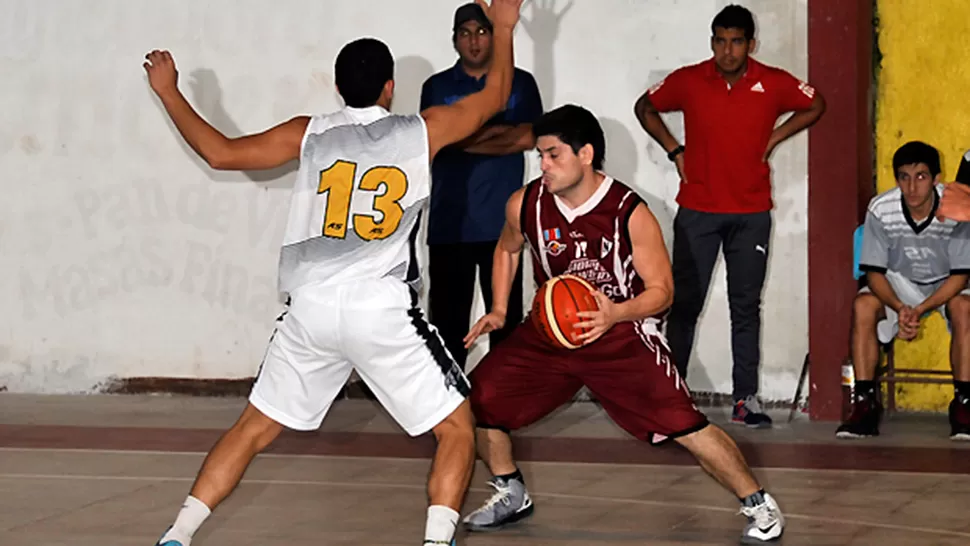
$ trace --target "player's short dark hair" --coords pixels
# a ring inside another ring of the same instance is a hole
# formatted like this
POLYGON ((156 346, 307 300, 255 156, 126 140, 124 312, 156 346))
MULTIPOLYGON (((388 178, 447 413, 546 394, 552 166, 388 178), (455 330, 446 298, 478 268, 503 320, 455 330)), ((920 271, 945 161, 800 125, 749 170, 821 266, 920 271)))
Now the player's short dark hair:
POLYGON ((746 8, 739 5, 731 4, 722 9, 714 18, 711 25, 712 36, 716 35, 716 29, 719 28, 727 29, 734 28, 742 30, 745 39, 750 40, 754 39, 755 29, 755 23, 752 13, 746 8))
POLYGON ((347 106, 358 108, 373 106, 379 98, 386 82, 393 79, 394 69, 394 59, 389 49, 382 41, 372 38, 361 38, 345 45, 338 54, 335 64, 335 82, 340 94, 347 106))
POLYGON ((937 149, 930 145, 920 141, 910 141, 898 148, 894 154, 893 159, 893 167, 894 177, 898 176, 900 167, 907 165, 912 165, 921 163, 925 164, 934 178, 941 172, 941 164, 940 155, 937 149))
POLYGON ((544 114, 533 123, 533 133, 536 138, 543 136, 556 136, 564 143, 570 146, 574 153, 578 153, 581 148, 587 144, 591 145, 593 149, 592 167, 597 170, 602 169, 605 156, 605 136, 599 121, 589 110, 577 105, 567 104, 544 114))

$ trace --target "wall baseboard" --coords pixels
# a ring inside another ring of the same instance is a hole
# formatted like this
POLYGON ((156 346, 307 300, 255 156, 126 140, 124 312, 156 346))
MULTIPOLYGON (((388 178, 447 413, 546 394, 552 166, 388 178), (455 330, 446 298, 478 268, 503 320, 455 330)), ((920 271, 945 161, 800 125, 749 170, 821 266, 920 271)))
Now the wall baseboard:
MULTIPOLYGON (((133 377, 114 380, 101 388, 101 392, 109 394, 173 394, 206 397, 247 397, 256 378, 226 379, 202 379, 155 377, 133 377)), ((694 392, 693 396, 697 407, 730 407, 732 403, 731 394, 709 392, 694 392)), ((373 394, 363 381, 351 380, 339 393, 337 399, 375 399, 373 394)), ((761 404, 767 409, 786 409, 790 407, 790 400, 769 401, 765 400, 761 404)), ((585 387, 574 396, 574 401, 585 402, 595 402, 595 398, 585 387)))

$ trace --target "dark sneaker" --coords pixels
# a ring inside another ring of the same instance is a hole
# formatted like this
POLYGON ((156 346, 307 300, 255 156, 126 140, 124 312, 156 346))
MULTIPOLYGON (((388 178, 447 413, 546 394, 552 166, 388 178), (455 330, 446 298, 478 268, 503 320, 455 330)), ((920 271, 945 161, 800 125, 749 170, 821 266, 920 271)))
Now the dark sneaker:
POLYGON ((970 398, 956 396, 951 402, 949 408, 949 419, 951 427, 951 432, 950 439, 956 441, 970 441, 970 398))
POLYGON ((852 410, 847 420, 837 429, 836 437, 843 439, 865 438, 879 435, 879 424, 882 412, 881 405, 875 397, 857 393, 852 400, 852 410))
POLYGON ((752 428, 769 428, 773 425, 771 418, 763 412, 756 397, 752 395, 735 403, 732 414, 732 423, 739 424, 752 428))

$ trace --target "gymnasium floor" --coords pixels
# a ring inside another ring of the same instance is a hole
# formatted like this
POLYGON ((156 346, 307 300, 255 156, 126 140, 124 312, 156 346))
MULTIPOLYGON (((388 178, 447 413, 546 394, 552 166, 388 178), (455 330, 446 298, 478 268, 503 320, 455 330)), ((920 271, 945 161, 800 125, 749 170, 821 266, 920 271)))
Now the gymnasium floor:
MULTIPOLYGON (((245 400, 158 396, 35 396, 0 393, 0 541, 1 545, 151 546, 175 515, 208 448, 238 414, 245 400)), ((789 426, 786 412, 777 413, 774 431, 749 431, 726 424, 771 492, 777 497, 789 520, 784 545, 970 545, 970 446, 950 443, 945 416, 894 416, 884 424, 881 438, 853 442, 835 441, 833 424, 814 424, 801 415, 789 426)), ((736 545, 745 519, 737 514, 737 502, 698 469, 679 447, 652 448, 627 438, 592 404, 579 402, 520 434, 518 453, 537 507, 534 517, 516 527, 489 534, 459 535, 459 544, 480 546, 553 545, 736 545)), ((286 433, 253 465, 235 494, 213 514, 193 542, 194 546, 419 544, 424 522, 424 481, 433 444, 429 438, 409 439, 375 404, 362 400, 340 400, 319 433, 286 433)), ((479 466, 465 510, 474 509, 487 495, 487 473, 479 466)), ((706 410, 716 423, 726 421, 725 409, 706 410)))

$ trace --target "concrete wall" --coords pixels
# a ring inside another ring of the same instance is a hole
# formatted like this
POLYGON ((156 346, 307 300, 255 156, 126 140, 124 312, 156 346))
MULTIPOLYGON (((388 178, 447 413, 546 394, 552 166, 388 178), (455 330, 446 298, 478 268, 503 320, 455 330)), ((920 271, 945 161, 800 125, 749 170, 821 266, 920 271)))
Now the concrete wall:
MULTIPOLYGON (((962 156, 970 146, 970 138, 966 130, 966 120, 970 118, 970 92, 970 66, 965 61, 966 37, 970 31, 970 3, 960 0, 937 0, 930 2, 915 0, 879 0, 877 4, 879 18, 878 43, 882 57, 878 83, 876 136, 877 190, 883 192, 895 186, 892 168, 892 155, 899 146, 911 140, 922 140, 938 148, 942 156, 943 180, 954 180, 962 156)), ((911 342, 895 342, 896 365, 905 368, 950 370, 949 337, 945 321, 939 313, 933 313, 923 324, 918 338, 911 342)), ((897 387, 897 404, 902 408, 918 410, 945 411, 953 395, 953 385, 930 385, 902 384, 897 387)))
MULTIPOLYGON (((412 3, 371 0, 332 2, 289 0, 284 11, 256 0, 179 1, 153 11, 136 2, 97 0, 81 3, 8 0, 0 24, 0 66, 6 82, 0 88, 0 171, 8 176, 0 211, 0 309, 0 387, 23 392, 86 392, 113 378, 139 376, 237 378, 254 374, 281 304, 274 291, 276 260, 293 168, 269 173, 211 172, 181 141, 148 88, 141 65, 143 55, 152 48, 170 48, 180 68, 180 87, 205 118, 230 136, 262 130, 291 115, 335 109, 339 104, 332 83, 332 61, 342 43, 362 35, 380 36, 398 58, 397 112, 415 111, 422 80, 455 62, 449 32, 456 1, 424 0, 419 14, 412 3)), ((631 108, 640 92, 676 67, 709 57, 709 21, 726 0, 606 0, 575 2, 544 0, 527 5, 516 39, 517 64, 536 75, 547 109, 569 101, 583 104, 599 115, 607 133, 607 171, 641 189, 669 236, 678 181, 670 163, 638 126, 631 108)), ((806 134, 780 146, 773 159, 777 207, 764 309, 762 394, 769 399, 791 398, 807 346, 806 134)), ((695 390, 730 392, 730 340, 724 270, 720 263, 701 325, 689 379, 695 390)), ((784 2, 747 1, 758 17, 761 44, 756 57, 807 77, 807 0, 784 2)), ((668 116, 675 133, 682 133, 679 115, 668 116)), ((485 341, 472 353, 473 364, 485 350, 485 341)), ((530 153, 529 174, 539 172, 530 153)))

